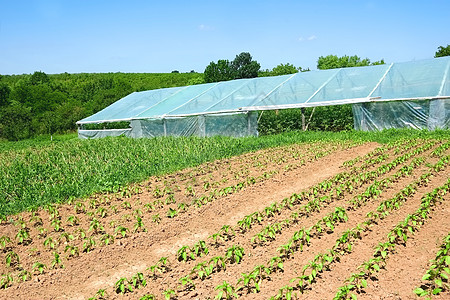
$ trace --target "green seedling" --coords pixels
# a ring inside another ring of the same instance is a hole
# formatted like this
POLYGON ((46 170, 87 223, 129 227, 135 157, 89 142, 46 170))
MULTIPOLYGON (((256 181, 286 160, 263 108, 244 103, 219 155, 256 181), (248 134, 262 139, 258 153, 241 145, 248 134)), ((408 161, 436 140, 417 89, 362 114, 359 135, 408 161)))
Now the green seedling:
POLYGON ((49 237, 45 240, 44 239, 43 245, 48 248, 51 249, 55 249, 57 244, 57 243, 53 238, 49 237))
POLYGON ((30 243, 31 243, 31 239, 28 230, 24 228, 21 228, 16 235, 16 239, 17 239, 19 244, 23 244, 26 245, 30 243))
POLYGON ((52 263, 51 268, 53 269, 64 268, 63 263, 62 265, 62 261, 59 254, 57 252, 53 252, 54 258, 52 261, 52 263))
POLYGON ((3 274, 0 280, 0 287, 1 289, 5 289, 10 286, 13 281, 13 278, 11 274, 5 274, 4 276, 3 274))
POLYGON ((6 254, 5 258, 5 262, 7 267, 14 267, 14 268, 19 266, 20 260, 19 255, 15 252, 11 250, 6 254))
POLYGON ((147 230, 144 225, 143 222, 142 218, 138 215, 136 217, 136 222, 134 226, 134 231, 135 233, 140 231, 142 232, 146 232, 147 230))
POLYGON ((217 286, 216 286, 215 290, 217 290, 219 291, 215 298, 216 299, 232 299, 232 297, 236 297, 237 299, 238 295, 235 292, 235 287, 225 281, 223 281, 223 283, 217 286))
POLYGON ((191 278, 190 278, 188 274, 187 276, 180 278, 181 286, 185 291, 191 291, 195 290, 195 285, 191 278))
POLYGON ((67 222, 69 226, 74 226, 79 225, 79 221, 80 222, 78 217, 73 215, 71 215, 67 218, 67 222))
POLYGON ((128 230, 129 232, 128 228, 127 228, 123 226, 120 225, 116 227, 115 232, 116 237, 119 233, 122 238, 126 237, 128 230))
POLYGON ((11 247, 7 245, 12 243, 11 239, 7 236, 5 236, 5 235, 0 237, 0 250, 2 250, 4 252, 9 251, 7 250, 11 247))
POLYGON ((235 263, 239 264, 243 257, 245 253, 243 248, 239 246, 234 245, 227 249, 225 256, 228 261, 232 264, 235 263))
POLYGON ((31 280, 32 275, 31 274, 30 272, 26 270, 23 270, 18 273, 18 278, 22 280, 22 281, 26 281, 31 280))
POLYGON ((68 244, 65 248, 64 252, 69 252, 69 256, 67 257, 78 257, 79 255, 79 250, 77 246, 69 245, 68 244))
POLYGON ((40 273, 38 274, 43 274, 45 269, 46 269, 46 265, 42 263, 38 262, 37 262, 35 263, 34 263, 32 268, 34 273, 35 272, 37 271, 40 273))
POLYGON ((165 300, 177 299, 176 298, 176 292, 172 289, 168 289, 163 292, 163 294, 165 298, 165 300))
POLYGON ((86 237, 84 240, 83 245, 82 252, 88 253, 93 250, 96 243, 94 239, 90 237, 86 237))

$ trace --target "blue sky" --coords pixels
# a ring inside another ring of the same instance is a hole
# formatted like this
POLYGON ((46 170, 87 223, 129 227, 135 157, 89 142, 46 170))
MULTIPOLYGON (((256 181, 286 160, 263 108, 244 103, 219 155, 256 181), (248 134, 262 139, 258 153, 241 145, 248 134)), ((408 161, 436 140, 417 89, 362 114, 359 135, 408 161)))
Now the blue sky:
POLYGON ((388 63, 432 58, 438 47, 450 44, 450 0, 406 1, 348 1, 344 0, 326 1, 288 1, 280 0, 198 1, 194 0, 170 1, 60 0, 0 0, 0 74, 20 74, 41 71, 48 73, 113 72, 170 72, 175 69, 185 73, 191 70, 202 72, 209 63, 221 59, 232 59, 241 52, 249 52, 261 65, 262 69, 270 69, 281 63, 291 63, 298 67, 316 69, 318 56, 335 55, 355 55, 375 61, 383 59, 388 63))

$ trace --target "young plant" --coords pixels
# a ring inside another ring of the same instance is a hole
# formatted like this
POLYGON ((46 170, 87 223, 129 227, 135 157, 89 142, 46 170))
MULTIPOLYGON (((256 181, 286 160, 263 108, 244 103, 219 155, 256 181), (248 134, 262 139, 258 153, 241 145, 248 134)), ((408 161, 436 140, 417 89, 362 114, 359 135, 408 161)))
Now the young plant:
POLYGON ((235 263, 239 264, 243 257, 245 253, 243 248, 239 246, 234 245, 227 249, 225 256, 230 263, 235 263))
POLYGON ((38 262, 34 263, 32 268, 33 272, 39 271, 38 272, 40 273, 38 274, 43 274, 45 269, 46 269, 46 265, 42 263, 38 262))
POLYGON ((292 297, 297 295, 294 292, 294 291, 293 287, 287 285, 279 289, 278 294, 273 298, 276 299, 284 299, 289 300, 294 298, 292 297))
POLYGON ((114 287, 117 294, 123 294, 127 292, 132 292, 132 290, 133 290, 131 285, 129 285, 127 278, 122 277, 115 283, 114 287))
POLYGON ((243 284, 237 288, 236 291, 243 290, 245 289, 246 293, 258 293, 260 290, 260 283, 256 278, 255 274, 253 273, 248 274, 243 272, 236 285, 243 284))
POLYGON ((59 240, 60 242, 64 240, 66 242, 64 243, 68 243, 75 238, 74 237, 74 236, 66 232, 62 232, 59 238, 59 240))
POLYGON ((214 271, 218 272, 226 269, 226 260, 224 257, 220 256, 216 256, 216 257, 211 258, 209 262, 210 266, 212 266, 214 271))
POLYGON ((161 221, 161 216, 160 218, 159 214, 156 214, 152 216, 152 221, 155 223, 159 224, 161 221))
POLYGON ((186 262, 187 261, 190 259, 193 260, 195 259, 195 256, 193 256, 193 253, 188 254, 189 248, 188 246, 182 246, 177 252, 177 260, 181 262, 182 261, 186 262))
POLYGON ((120 225, 116 227, 115 232, 116 237, 119 233, 123 239, 127 234, 128 230, 129 232, 128 228, 127 228, 123 226, 120 225))
POLYGON ((97 234, 102 233, 104 232, 104 228, 96 218, 93 218, 91 222, 90 221, 90 226, 88 230, 89 231, 93 231, 93 234, 97 234))
POLYGON ((136 222, 134 226, 134 231, 135 233, 140 231, 142 232, 146 232, 147 230, 144 225, 143 222, 142 218, 138 215, 137 217, 136 215, 136 222))
POLYGON ((283 272, 284 270, 283 264, 283 260, 281 257, 277 256, 276 257, 272 257, 269 261, 269 267, 271 271, 271 272, 275 272, 279 271, 283 272))
POLYGON ((108 245, 114 243, 114 236, 107 233, 101 236, 100 240, 104 245, 108 245))
POLYGON ((176 292, 172 289, 168 289, 163 292, 163 294, 165 298, 165 300, 176 299, 176 292))
POLYGON ((79 255, 79 250, 77 246, 71 245, 66 245, 64 252, 69 252, 68 258, 69 257, 78 257, 79 255))
POLYGON ((49 237, 45 240, 44 239, 43 245, 48 248, 51 249, 55 249, 57 245, 56 241, 53 238, 49 237))
POLYGON ((178 211, 171 208, 170 207, 167 213, 167 216, 170 218, 174 218, 178 213, 178 211))
POLYGON ((27 245, 32 242, 28 231, 26 228, 21 228, 16 235, 16 239, 17 239, 19 244, 27 245))
POLYGON ((79 219, 77 216, 71 215, 67 218, 67 224, 70 226, 74 226, 79 225, 80 220, 79 219))
POLYGON ((181 283, 181 287, 186 291, 191 291, 195 290, 195 285, 191 278, 190 278, 188 274, 187 276, 180 278, 181 283))
POLYGON ((23 270, 18 273, 18 278, 22 280, 22 281, 26 281, 30 280, 32 276, 30 272, 26 270, 23 270))
POLYGON ((11 267, 15 268, 19 266, 20 260, 19 255, 15 252, 11 250, 6 254, 5 258, 5 262, 7 267, 11 267))
POLYGON ((219 291, 215 298, 216 299, 220 300, 221 299, 232 299, 232 297, 238 297, 238 295, 236 294, 234 286, 233 286, 225 281, 222 281, 224 282, 220 285, 216 286, 215 290, 217 290, 219 291))
POLYGON ((104 289, 99 289, 93 297, 87 299, 90 300, 104 300, 108 299, 108 294, 106 290, 104 289))
POLYGON ((61 231, 63 230, 61 226, 61 220, 59 218, 55 218, 51 220, 50 224, 54 227, 54 231, 57 232, 61 231))
POLYGON ((52 263, 51 268, 54 269, 60 268, 64 268, 63 263, 62 265, 62 261, 60 257, 59 253, 55 252, 53 252, 54 258, 52 261, 52 263))
POLYGON ((83 244, 83 248, 82 251, 86 253, 88 253, 93 250, 96 243, 94 239, 90 237, 86 237, 84 240, 83 244))
POLYGON ((205 255, 207 255, 209 251, 206 245, 206 242, 202 240, 194 244, 194 245, 191 249, 191 253, 192 253, 197 257, 205 255))
POLYGON ((145 287, 146 285, 146 281, 144 277, 143 273, 139 272, 137 274, 133 275, 129 282, 129 283, 132 287, 137 288, 145 287))
POLYGON ((13 281, 13 279, 12 275, 8 274, 6 274, 2 276, 0 280, 0 287, 1 289, 5 289, 10 286, 10 285, 13 281))
POLYGON ((11 239, 7 236, 5 236, 5 235, 0 237, 0 250, 2 250, 4 252, 9 251, 7 250, 11 247, 7 245, 12 243, 11 239))

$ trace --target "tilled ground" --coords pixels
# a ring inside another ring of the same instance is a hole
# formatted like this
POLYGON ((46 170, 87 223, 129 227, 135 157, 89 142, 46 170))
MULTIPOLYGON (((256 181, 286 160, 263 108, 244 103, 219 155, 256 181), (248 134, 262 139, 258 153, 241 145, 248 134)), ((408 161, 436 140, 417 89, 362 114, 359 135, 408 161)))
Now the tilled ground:
MULTIPOLYGON (((152 294, 157 299, 168 297, 183 299, 213 299, 220 291, 216 288, 228 283, 238 297, 246 299, 267 299, 280 293, 283 287, 290 287, 293 294, 306 299, 332 299, 361 264, 373 257, 375 247, 386 239, 393 227, 419 208, 424 195, 447 182, 449 173, 446 163, 437 171, 432 168, 449 151, 436 155, 432 153, 445 142, 424 140, 411 140, 389 145, 345 143, 314 143, 274 148, 202 165, 196 168, 156 178, 114 193, 96 195, 87 200, 75 200, 68 204, 51 206, 39 211, 14 216, 0 226, 1 236, 9 237, 0 255, 3 262, 11 251, 18 254, 19 261, 12 260, 11 265, 2 264, 0 272, 13 275, 13 282, 5 289, 0 290, 0 298, 19 299, 85 299, 91 297, 101 298, 97 291, 104 290, 107 299, 138 298, 152 294), (428 182, 417 186, 400 207, 390 210, 386 216, 370 225, 353 244, 352 250, 339 256, 339 261, 333 262, 302 290, 292 280, 302 275, 303 268, 319 254, 328 252, 346 231, 364 223, 383 201, 393 198, 408 186, 416 183, 424 174, 428 174, 428 182), (301 249, 291 246, 289 254, 280 249, 292 240, 293 235, 303 229, 311 231, 311 240, 301 249), (129 280, 141 272, 147 284, 129 292, 127 281, 121 294, 116 283, 122 278, 129 280), (316 225, 339 209, 345 212, 346 218, 319 232, 316 225), (254 282, 242 280, 260 265, 270 274, 258 282, 258 294, 254 282), (385 182, 377 194, 368 196, 367 191, 378 182, 385 182), (195 253, 193 247, 203 240, 208 250, 195 253), (177 253, 184 246, 188 246, 186 262, 182 260, 177 253), (233 247, 243 250, 243 255, 228 255, 233 247), (316 209, 310 209, 307 203, 319 199, 316 209), (270 263, 271 259, 279 257, 282 267, 270 263), (20 279, 28 271, 32 277, 25 282, 20 279), (269 228, 278 228, 271 234, 261 234, 269 228), (45 264, 41 275, 38 263, 45 264), (355 205, 358 196, 365 201, 355 205), (361 178, 348 185, 350 178, 361 178), (20 241, 25 230, 29 236, 20 241), (160 258, 167 258, 167 263, 161 263, 160 258), (391 163, 392 168, 381 168, 391 163), (54 258, 59 255, 60 263, 54 258)), ((416 298, 412 290, 422 284, 421 280, 444 237, 450 232, 449 198, 446 194, 422 226, 386 260, 386 264, 359 294, 357 298, 384 299, 401 299, 416 298)))

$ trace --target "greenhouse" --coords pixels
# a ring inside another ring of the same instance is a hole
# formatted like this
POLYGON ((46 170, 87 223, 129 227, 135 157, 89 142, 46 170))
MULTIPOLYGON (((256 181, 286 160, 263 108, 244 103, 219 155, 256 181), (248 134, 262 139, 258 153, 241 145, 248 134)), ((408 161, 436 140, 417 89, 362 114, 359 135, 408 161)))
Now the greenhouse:
POLYGON ((262 111, 283 109, 352 104, 355 130, 376 130, 406 127, 421 129, 449 128, 450 98, 450 56, 426 60, 371 66, 312 71, 280 76, 245 79, 180 87, 169 88, 132 93, 93 115, 77 122, 79 138, 92 138, 124 135, 132 137, 177 136, 210 136, 219 135, 240 137, 258 134, 258 116, 262 111), (129 129, 85 129, 91 124, 106 124, 116 122, 129 122, 129 129))

